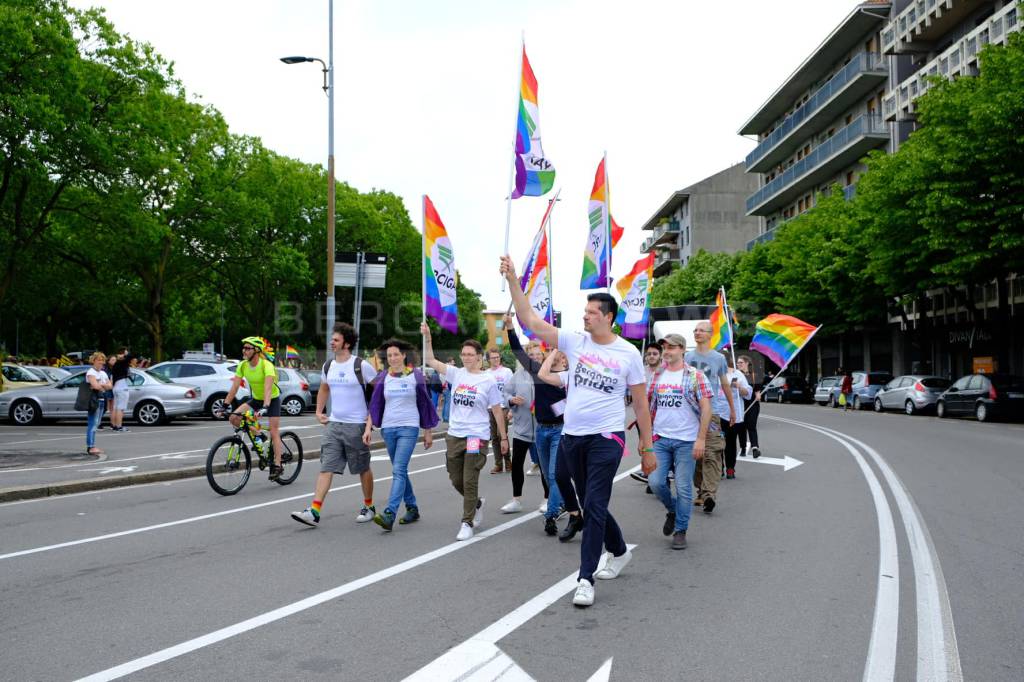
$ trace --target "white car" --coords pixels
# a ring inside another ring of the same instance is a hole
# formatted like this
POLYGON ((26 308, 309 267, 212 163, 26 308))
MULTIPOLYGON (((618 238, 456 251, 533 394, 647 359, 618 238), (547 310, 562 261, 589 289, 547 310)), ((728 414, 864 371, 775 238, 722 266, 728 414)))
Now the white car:
MULTIPOLYGON (((191 360, 175 360, 162 362, 150 367, 149 371, 172 382, 200 387, 204 398, 201 412, 211 417, 215 417, 215 411, 219 411, 227 394, 230 389, 237 363, 222 362, 221 361, 191 360)), ((236 395, 236 400, 245 400, 250 394, 243 380, 243 384, 236 395)))
MULTIPOLYGON (((281 406, 283 413, 289 416, 300 416, 306 408, 314 404, 307 378, 298 371, 290 368, 278 367, 277 371, 278 379, 277 384, 280 391, 281 406)), ((227 366, 232 375, 237 367, 237 363, 227 366)), ((236 399, 236 404, 241 400, 236 399)))

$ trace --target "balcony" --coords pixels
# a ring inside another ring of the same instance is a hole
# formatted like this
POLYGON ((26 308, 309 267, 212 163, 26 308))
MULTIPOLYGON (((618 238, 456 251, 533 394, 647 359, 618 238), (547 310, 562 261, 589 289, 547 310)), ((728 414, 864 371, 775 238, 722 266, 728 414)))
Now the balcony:
POLYGON ((676 220, 671 220, 658 225, 653 231, 651 239, 653 245, 662 244, 677 243, 680 229, 680 223, 676 220))
POLYGON ((882 32, 882 48, 884 54, 899 54, 927 52, 934 48, 934 43, 975 11, 985 4, 985 0, 916 0, 886 25, 882 32))
POLYGON ((680 250, 677 248, 667 248, 659 251, 655 258, 653 269, 655 276, 660 276, 671 271, 672 265, 680 263, 680 250))
POLYGON ((869 151, 888 142, 889 137, 888 126, 882 121, 880 116, 862 115, 813 149, 808 155, 788 168, 780 175, 762 187, 746 200, 747 215, 767 215, 814 188, 842 169, 855 163, 869 151))
POLYGON ((812 95, 807 102, 791 114, 746 157, 746 172, 765 172, 791 154, 806 137, 818 132, 836 117, 887 80, 887 68, 883 57, 876 53, 861 52, 812 95))
POLYGON ((757 237, 751 240, 746 243, 746 251, 751 251, 755 246, 772 241, 776 236, 778 227, 773 227, 773 228, 763 233, 757 237))
POLYGON ((986 44, 1005 44, 1009 34, 1020 30, 1021 22, 1016 4, 1010 4, 995 13, 987 20, 925 65, 911 77, 905 80, 884 97, 883 110, 886 120, 898 120, 910 118, 916 113, 915 100, 933 86, 932 76, 950 78, 976 75, 978 70, 978 54, 986 44))

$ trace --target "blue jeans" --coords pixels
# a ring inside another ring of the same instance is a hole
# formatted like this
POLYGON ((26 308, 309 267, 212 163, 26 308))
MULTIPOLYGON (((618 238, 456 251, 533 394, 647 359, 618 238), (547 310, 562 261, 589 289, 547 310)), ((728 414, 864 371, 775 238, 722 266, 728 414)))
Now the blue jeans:
POLYGON ((102 408, 102 400, 100 406, 94 411, 88 413, 87 429, 86 436, 86 442, 87 448, 93 448, 95 445, 95 439, 96 431, 102 419, 104 412, 102 408))
POLYGON ((532 464, 539 464, 539 460, 536 446, 536 442, 531 442, 529 448, 529 453, 532 464))
POLYGON ((400 504, 404 501, 407 510, 417 506, 416 500, 411 482, 408 473, 408 466, 413 452, 417 443, 419 432, 417 427, 406 426, 402 427, 386 427, 381 429, 382 437, 385 443, 388 454, 393 466, 393 479, 386 509, 396 514, 400 504))
POLYGON ((556 518, 563 501, 555 480, 555 476, 558 451, 562 433, 562 425, 549 426, 538 423, 535 432, 535 445, 540 461, 542 473, 548 484, 548 505, 545 518, 556 518))
POLYGON ((450 388, 446 388, 443 393, 444 402, 442 410, 442 419, 445 423, 449 422, 450 413, 451 393, 450 388))
POLYGON ((692 482, 696 463, 692 455, 694 442, 660 437, 654 443, 654 452, 657 462, 657 469, 649 475, 648 482, 652 491, 664 505, 667 511, 675 513, 675 532, 685 532, 688 528, 693 497, 692 482), (673 495, 668 482, 668 473, 674 466, 676 494, 673 495))

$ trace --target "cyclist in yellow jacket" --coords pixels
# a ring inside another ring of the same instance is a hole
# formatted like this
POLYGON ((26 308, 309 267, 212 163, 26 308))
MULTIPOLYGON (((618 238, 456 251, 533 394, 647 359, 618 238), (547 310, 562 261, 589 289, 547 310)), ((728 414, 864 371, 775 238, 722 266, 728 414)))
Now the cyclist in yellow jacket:
POLYGON ((257 411, 264 410, 269 418, 274 460, 270 467, 270 480, 275 480, 282 474, 281 459, 283 445, 280 436, 280 421, 281 409, 280 390, 277 384, 277 372, 275 366, 265 355, 266 344, 260 337, 250 336, 242 340, 242 361, 238 366, 230 389, 224 400, 225 405, 231 405, 238 390, 245 379, 252 396, 236 408, 229 418, 232 424, 237 428, 241 423, 242 415, 250 409, 257 411))

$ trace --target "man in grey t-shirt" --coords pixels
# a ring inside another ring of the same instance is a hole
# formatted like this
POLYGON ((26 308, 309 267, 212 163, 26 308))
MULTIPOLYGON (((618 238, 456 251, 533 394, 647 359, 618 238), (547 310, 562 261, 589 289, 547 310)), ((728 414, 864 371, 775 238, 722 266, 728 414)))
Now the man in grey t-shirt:
POLYGON ((694 470, 694 487, 697 492, 694 504, 703 506, 705 513, 711 513, 717 504, 716 499, 718 484, 722 474, 722 461, 725 445, 725 441, 722 432, 722 421, 728 424, 735 424, 737 417, 736 409, 733 404, 732 391, 728 389, 728 366, 725 358, 718 352, 710 347, 712 329, 709 321, 700 321, 693 330, 697 348, 686 353, 685 362, 703 372, 708 380, 714 396, 712 403, 714 412, 707 432, 705 454, 700 464, 694 470), (725 381, 726 391, 720 390, 725 381))

